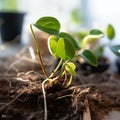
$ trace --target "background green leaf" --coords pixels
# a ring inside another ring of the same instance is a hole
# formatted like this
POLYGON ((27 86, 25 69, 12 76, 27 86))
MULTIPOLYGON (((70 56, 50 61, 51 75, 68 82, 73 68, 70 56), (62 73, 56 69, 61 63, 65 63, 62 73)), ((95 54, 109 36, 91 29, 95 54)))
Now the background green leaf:
POLYGON ((113 45, 115 46, 110 46, 111 51, 116 55, 120 57, 120 45, 113 45))
POLYGON ((57 56, 58 56, 62 59, 67 60, 72 59, 75 55, 75 51, 73 46, 70 41, 67 40, 63 38, 60 38, 57 44, 57 51, 56 49, 57 56))
POLYGON ((56 18, 52 17, 48 17, 50 16, 46 17, 43 17, 38 20, 37 21, 34 25, 33 23, 34 26, 43 31, 49 34, 58 34, 60 29, 60 24, 59 22, 56 18))
POLYGON ((88 35, 83 39, 81 47, 84 48, 85 48, 85 46, 91 42, 95 42, 94 41, 99 39, 103 37, 105 35, 102 34, 98 34, 100 35, 88 35))
POLYGON ((115 31, 112 25, 110 23, 107 27, 106 32, 108 39, 111 40, 115 37, 115 31))
POLYGON ((81 14, 80 13, 80 9, 79 8, 75 8, 71 11, 71 15, 70 13, 71 17, 71 19, 74 23, 79 24, 81 23, 83 19, 81 14))
POLYGON ((95 29, 91 29, 93 30, 90 30, 89 34, 93 35, 97 35, 104 34, 102 31, 95 29))
POLYGON ((75 50, 80 50, 80 48, 79 44, 70 34, 63 32, 62 31, 59 35, 59 36, 64 38, 65 39, 69 40, 73 45, 75 50))
POLYGON ((92 52, 88 50, 84 50, 80 55, 85 61, 94 66, 97 66, 98 64, 97 58, 96 57, 92 52))

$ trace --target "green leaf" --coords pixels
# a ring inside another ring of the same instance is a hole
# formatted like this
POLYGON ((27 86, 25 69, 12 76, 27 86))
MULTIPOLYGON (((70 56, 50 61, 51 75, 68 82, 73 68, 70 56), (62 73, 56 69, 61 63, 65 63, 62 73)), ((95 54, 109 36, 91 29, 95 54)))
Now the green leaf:
POLYGON ((64 38, 65 39, 69 40, 73 45, 75 50, 80 50, 80 48, 79 44, 70 34, 63 32, 62 31, 59 35, 59 36, 64 38))
POLYGON ((67 60, 72 59, 75 55, 75 51, 73 45, 71 44, 72 43, 67 40, 63 38, 60 38, 57 44, 57 51, 56 49, 57 56, 61 58, 62 59, 67 60))
POLYGON ((73 75, 77 74, 75 72, 76 67, 74 63, 70 62, 69 62, 65 64, 65 67, 68 72, 72 75, 73 75))
POLYGON ((120 57, 120 45, 113 45, 115 46, 110 46, 111 51, 116 55, 120 57))
POLYGON ((97 35, 104 34, 102 31, 95 29, 91 29, 93 30, 90 30, 89 34, 93 35, 97 35))
POLYGON ((84 50, 80 55, 85 61, 94 66, 97 66, 98 64, 97 58, 96 57, 92 52, 88 50, 84 50))
POLYGON ((58 20, 56 18, 52 17, 43 17, 38 20, 37 21, 34 25, 33 23, 34 26, 43 31, 49 34, 55 34, 55 35, 59 33, 60 28, 60 24, 58 20))
POLYGON ((107 27, 106 32, 108 39, 111 40, 115 37, 115 31, 112 25, 110 23, 107 27))
POLYGON ((48 48, 51 54, 55 57, 57 57, 56 52, 57 45, 59 38, 57 36, 53 35, 49 37, 48 42, 48 48))
POLYGON ((105 36, 102 34, 98 34, 100 35, 87 35, 83 40, 82 44, 82 48, 86 48, 84 47, 91 42, 95 42, 94 41, 99 39, 105 36))
POLYGON ((82 22, 82 16, 81 16, 79 8, 76 8, 72 10, 71 13, 71 18, 74 23, 79 24, 82 22))

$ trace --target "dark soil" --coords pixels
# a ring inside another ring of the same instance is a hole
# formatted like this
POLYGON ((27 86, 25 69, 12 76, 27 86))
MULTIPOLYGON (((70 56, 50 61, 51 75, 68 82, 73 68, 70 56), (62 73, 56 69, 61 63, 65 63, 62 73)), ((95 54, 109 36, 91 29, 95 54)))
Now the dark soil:
MULTIPOLYGON (((83 120, 83 114, 86 109, 85 99, 86 100, 88 100, 89 105, 90 109, 91 119, 94 120, 103 120, 101 119, 105 116, 104 115, 108 114, 110 110, 120 110, 120 75, 113 73, 108 72, 91 74, 87 76, 84 76, 78 69, 77 74, 74 78, 73 84, 68 88, 66 89, 60 86, 62 85, 59 83, 54 84, 54 87, 50 87, 47 83, 45 87, 46 92, 47 102, 48 116, 48 120, 83 120)), ((0 120, 44 120, 44 106, 43 95, 41 87, 41 82, 45 79, 40 70, 39 63, 36 62, 25 58, 16 58, 12 57, 12 58, 2 60, 1 58, 0 63, 0 120)), ((54 65, 51 63, 46 65, 47 71, 49 72, 53 69, 50 67, 54 65)), ((48 61, 45 63, 49 63, 48 61)))
POLYGON ((91 65, 86 62, 85 61, 80 64, 78 61, 77 63, 79 67, 78 69, 78 71, 80 67, 81 69, 84 73, 86 75, 88 75, 94 73, 102 73, 109 69, 110 64, 110 60, 109 62, 108 58, 104 57, 100 57, 99 59, 98 57, 98 66, 96 67, 91 65))

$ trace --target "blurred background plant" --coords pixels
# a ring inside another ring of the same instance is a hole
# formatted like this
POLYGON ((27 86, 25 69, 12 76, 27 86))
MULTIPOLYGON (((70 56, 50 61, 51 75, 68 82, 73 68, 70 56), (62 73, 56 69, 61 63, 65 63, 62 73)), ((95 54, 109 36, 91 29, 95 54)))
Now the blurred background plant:
POLYGON ((8 12, 13 11, 17 11, 18 9, 18 0, 0 0, 0 11, 10 11, 8 12))

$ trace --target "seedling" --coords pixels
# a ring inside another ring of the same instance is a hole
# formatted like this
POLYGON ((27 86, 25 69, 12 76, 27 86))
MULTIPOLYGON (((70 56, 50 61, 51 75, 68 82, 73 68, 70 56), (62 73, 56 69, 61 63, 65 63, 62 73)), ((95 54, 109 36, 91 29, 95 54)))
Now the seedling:
POLYGON ((110 24, 109 24, 106 29, 106 32, 103 32, 97 29, 93 29, 89 31, 89 32, 83 39, 81 43, 82 43, 81 46, 82 49, 88 48, 86 47, 89 46, 88 49, 90 49, 97 57, 98 58, 102 56, 104 51, 104 49, 106 46, 110 48, 110 49, 115 55, 120 56, 120 45, 112 45, 112 42, 115 36, 115 31, 112 25, 110 24), (108 38, 109 42, 108 44, 99 45, 98 40, 104 37, 105 36, 108 38))
POLYGON ((39 58, 41 67, 44 75, 45 75, 46 79, 42 82, 42 87, 44 99, 45 117, 44 119, 47 120, 47 105, 44 84, 47 82, 49 82, 51 86, 52 86, 55 81, 60 81, 58 80, 63 79, 63 84, 61 85, 66 88, 70 86, 74 75, 76 74, 75 70, 76 68, 75 64, 72 62, 74 58, 79 56, 86 60, 88 63, 94 66, 97 66, 98 63, 96 58, 92 52, 88 50, 80 50, 80 47, 76 40, 69 34, 65 32, 60 32, 60 30, 61 26, 59 21, 56 18, 52 17, 42 17, 36 21, 36 23, 30 25, 31 30, 34 40, 34 41, 39 58), (40 30, 41 30, 49 34, 50 34, 50 36, 48 40, 48 47, 51 54, 55 59, 58 58, 60 58, 60 60, 57 66, 49 76, 47 72, 46 71, 42 60, 40 46, 39 48, 38 41, 34 33, 32 26, 34 26, 40 30), (59 75, 57 75, 57 71, 60 69, 59 75), (81 52, 78 52, 79 51, 81 52))

